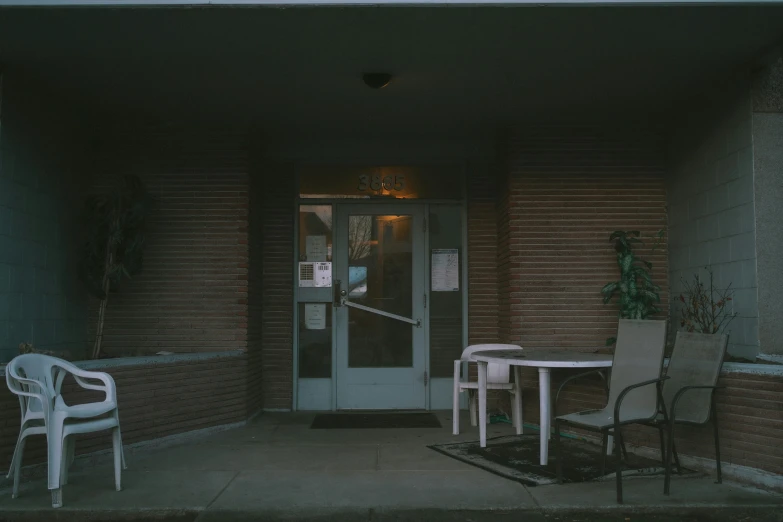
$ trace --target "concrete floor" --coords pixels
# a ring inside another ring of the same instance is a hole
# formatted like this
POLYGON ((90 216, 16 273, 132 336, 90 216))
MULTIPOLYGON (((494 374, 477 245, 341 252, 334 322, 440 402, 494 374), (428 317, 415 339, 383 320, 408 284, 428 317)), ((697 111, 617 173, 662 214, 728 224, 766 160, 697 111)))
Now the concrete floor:
MULTIPOLYGON (((748 511, 753 520, 760 520, 761 513, 776 521, 783 512, 783 497, 731 484, 716 485, 712 476, 675 477, 670 498, 662 495, 662 476, 624 480, 626 505, 616 506, 613 482, 527 487, 455 460, 427 448, 428 444, 477 439, 478 432, 463 418, 463 435, 452 437, 450 413, 439 413, 443 429, 309 430, 313 414, 265 414, 247 426, 203 436, 125 450, 129 469, 123 473, 123 492, 114 491, 110 456, 77 460, 64 493, 64 507, 58 510, 58 519, 71 513, 82 521, 86 513, 103 514, 101 520, 132 519, 144 515, 159 520, 268 520, 301 518, 346 521, 357 520, 473 520, 525 513, 525 521, 555 520, 559 513, 607 513, 605 520, 625 520, 624 513, 696 513, 705 508, 741 516, 748 511)), ((0 481, 0 520, 30 519, 32 513, 51 516, 50 497, 44 478, 34 478, 22 485, 19 499, 11 499, 9 480, 0 481)), ((513 433, 509 424, 490 425, 488 437, 513 433)))

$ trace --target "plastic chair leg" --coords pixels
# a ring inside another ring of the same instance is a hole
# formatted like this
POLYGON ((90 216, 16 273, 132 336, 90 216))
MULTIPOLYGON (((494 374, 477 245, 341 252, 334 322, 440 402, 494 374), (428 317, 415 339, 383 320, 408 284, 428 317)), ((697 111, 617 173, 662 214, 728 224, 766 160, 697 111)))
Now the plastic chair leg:
POLYGON ((121 482, 122 460, 122 445, 119 427, 117 427, 112 430, 113 453, 114 461, 115 487, 117 491, 121 491, 121 482))
POLYGON ((460 432, 460 426, 459 428, 460 421, 459 396, 460 396, 458 383, 455 383, 454 387, 453 396, 453 435, 458 435, 460 432))
POLYGON ((470 412, 471 426, 478 426, 478 412, 477 414, 478 406, 478 401, 477 394, 471 390, 469 393, 469 406, 470 412))
POLYGON ((62 507, 63 501, 62 488, 51 489, 52 505, 53 508, 58 508, 62 507))
POLYGON ((523 398, 521 378, 521 369, 518 365, 513 367, 514 375, 514 419, 516 428, 516 432, 518 435, 522 435, 524 431, 523 414, 523 398))
POLYGON ((24 429, 23 425, 21 428, 12 458, 8 473, 6 478, 11 478, 14 473, 15 467, 15 463, 17 459, 18 454, 20 445, 24 439, 23 435, 24 429))
POLYGON ((63 464, 63 419, 59 418, 53 415, 49 426, 48 443, 48 489, 53 490, 60 489, 61 468, 63 464))
POLYGON ((13 473, 13 483, 12 498, 18 498, 19 487, 24 448, 26 441, 26 437, 21 437, 17 445, 14 455, 14 458, 12 463, 13 467, 9 473, 13 473))
POLYGON ((63 444, 63 460, 60 472, 60 485, 63 486, 68 484, 68 471, 73 461, 73 457, 75 450, 75 439, 73 436, 65 437, 63 444))

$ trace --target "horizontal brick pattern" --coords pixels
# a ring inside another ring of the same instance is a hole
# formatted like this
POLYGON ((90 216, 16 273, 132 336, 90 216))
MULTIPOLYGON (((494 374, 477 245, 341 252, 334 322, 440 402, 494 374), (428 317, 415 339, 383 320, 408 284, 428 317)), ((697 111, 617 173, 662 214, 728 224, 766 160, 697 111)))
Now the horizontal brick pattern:
MULTIPOLYGON (((509 230, 501 236, 501 251, 508 250, 508 261, 501 257, 501 275, 508 271, 506 287, 502 289, 501 316, 501 324, 508 324, 507 341, 525 346, 549 346, 558 347, 602 346, 607 338, 616 334, 618 304, 603 305, 600 290, 604 284, 620 277, 614 250, 608 238, 614 230, 640 230, 645 238, 651 238, 666 225, 666 201, 663 156, 655 140, 646 137, 631 141, 588 130, 544 129, 516 134, 509 143, 508 200, 501 205, 501 230, 509 230)), ((655 253, 651 253, 652 239, 648 239, 638 255, 654 264, 653 278, 661 287, 663 318, 668 308, 668 271, 665 241, 655 253)))
MULTIPOLYGON (((118 292, 111 294, 106 314, 103 347, 107 354, 136 355, 153 353, 163 350, 175 352, 204 352, 246 348, 247 341, 249 176, 246 155, 239 140, 232 137, 211 138, 143 128, 114 135, 103 147, 94 188, 104 191, 113 178, 101 176, 106 172, 138 172, 156 201, 149 219, 143 273, 123 282, 118 292)), ((91 313, 94 339, 97 300, 93 300, 91 313)))
MULTIPOLYGON (((247 383, 245 377, 247 360, 244 356, 199 361, 122 367, 108 370, 116 382, 123 442, 129 444, 203 428, 239 422, 246 420, 247 408, 246 399, 247 383)), ((0 393, 0 467, 9 465, 19 431, 20 411, 18 399, 4 386, 0 393)), ((108 432, 77 436, 77 453, 81 454, 111 448, 110 436, 108 432)), ((69 377, 63 388, 63 397, 68 404, 76 404, 92 400, 101 400, 104 395, 80 389, 69 377)), ((46 457, 45 437, 31 437, 25 451, 25 465, 44 462, 46 457)))
POLYGON ((265 164, 255 175, 263 177, 265 183, 263 201, 263 292, 262 333, 263 347, 262 358, 263 404, 265 409, 292 409, 293 373, 293 302, 294 268, 294 223, 295 179, 290 168, 277 164, 265 164))
POLYGON ((498 235, 496 201, 496 177, 487 169, 478 169, 468 177, 467 229, 468 243, 468 291, 469 295, 468 312, 468 336, 470 344, 491 343, 498 342, 498 316, 497 311, 499 302, 497 261, 498 251, 498 235))
POLYGON ((263 243, 263 205, 264 189, 263 178, 256 176, 250 176, 250 198, 248 238, 249 242, 248 306, 247 337, 248 373, 248 414, 252 415, 258 412, 263 406, 263 387, 262 383, 263 359, 263 259, 264 252, 263 243))

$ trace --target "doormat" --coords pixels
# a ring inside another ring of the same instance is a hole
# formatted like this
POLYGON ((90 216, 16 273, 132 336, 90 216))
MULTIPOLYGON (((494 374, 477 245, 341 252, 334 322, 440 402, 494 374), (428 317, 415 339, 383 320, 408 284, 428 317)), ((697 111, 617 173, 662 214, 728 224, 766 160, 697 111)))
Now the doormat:
POLYGON ((328 414, 317 414, 309 429, 367 429, 390 428, 442 428, 436 415, 432 413, 375 413, 371 414, 349 413, 332 413, 328 414))
MULTIPOLYGON (((539 466, 539 435, 534 435, 506 436, 489 439, 486 448, 481 448, 478 441, 433 445, 428 447, 445 455, 529 486, 556 484, 556 461, 553 441, 550 439, 548 465, 539 466)), ((600 472, 601 458, 601 447, 584 440, 561 437, 561 448, 563 459, 563 482, 570 483, 606 480, 615 478, 614 456, 606 456, 606 472, 603 476, 600 472)), ((661 462, 629 453, 622 476, 655 475, 665 473, 661 462)), ((691 471, 683 469, 683 473, 691 471)))

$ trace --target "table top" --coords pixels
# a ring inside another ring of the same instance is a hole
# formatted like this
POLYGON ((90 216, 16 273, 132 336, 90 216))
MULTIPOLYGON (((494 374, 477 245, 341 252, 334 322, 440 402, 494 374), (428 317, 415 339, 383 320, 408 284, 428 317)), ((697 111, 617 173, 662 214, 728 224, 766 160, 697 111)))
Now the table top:
POLYGON ((547 368, 599 368, 612 366, 612 355, 574 351, 552 348, 554 349, 506 350, 492 350, 475 352, 471 355, 475 360, 490 363, 505 364, 515 366, 525 366, 547 368))

